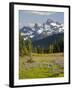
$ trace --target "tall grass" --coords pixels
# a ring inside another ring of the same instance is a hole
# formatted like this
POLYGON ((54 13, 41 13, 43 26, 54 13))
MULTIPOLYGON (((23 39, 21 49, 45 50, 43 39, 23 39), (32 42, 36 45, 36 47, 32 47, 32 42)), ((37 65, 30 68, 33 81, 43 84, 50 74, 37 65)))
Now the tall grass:
POLYGON ((55 78, 60 77, 64 77, 64 65, 62 65, 60 64, 64 62, 64 57, 63 53, 48 54, 42 54, 32 53, 32 59, 33 61, 32 62, 28 62, 29 57, 28 56, 20 57, 19 64, 19 79, 24 79, 39 78, 50 78, 51 77, 52 78, 57 77, 55 78))

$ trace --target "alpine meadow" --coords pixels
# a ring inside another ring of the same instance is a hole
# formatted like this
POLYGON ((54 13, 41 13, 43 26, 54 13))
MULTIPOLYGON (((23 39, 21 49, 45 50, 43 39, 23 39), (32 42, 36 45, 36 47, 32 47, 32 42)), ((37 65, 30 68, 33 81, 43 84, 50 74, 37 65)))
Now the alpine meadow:
POLYGON ((28 79, 45 78, 53 78, 64 77, 64 13, 62 12, 54 12, 46 11, 48 12, 44 11, 32 11, 24 10, 20 10, 19 13, 19 79, 28 79))

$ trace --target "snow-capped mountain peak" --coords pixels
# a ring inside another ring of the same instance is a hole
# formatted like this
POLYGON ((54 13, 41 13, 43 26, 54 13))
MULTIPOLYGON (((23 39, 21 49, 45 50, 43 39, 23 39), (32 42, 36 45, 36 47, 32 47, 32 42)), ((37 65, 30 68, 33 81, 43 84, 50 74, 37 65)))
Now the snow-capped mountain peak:
POLYGON ((51 35, 59 33, 63 33, 64 31, 64 25, 58 22, 56 22, 50 19, 49 19, 45 22, 47 23, 39 24, 37 23, 33 24, 32 28, 31 26, 25 26, 21 29, 20 30, 21 36, 25 37, 24 38, 24 40, 27 40, 28 38, 29 37, 33 39, 34 40, 36 40, 44 38, 51 35))

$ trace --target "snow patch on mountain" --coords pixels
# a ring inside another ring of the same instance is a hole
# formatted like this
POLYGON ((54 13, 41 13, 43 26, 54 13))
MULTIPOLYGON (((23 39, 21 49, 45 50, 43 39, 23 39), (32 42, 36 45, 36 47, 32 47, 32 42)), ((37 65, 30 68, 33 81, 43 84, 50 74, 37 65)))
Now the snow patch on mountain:
POLYGON ((28 38, 29 37, 33 39, 34 40, 38 40, 46 37, 51 35, 60 33, 64 32, 64 24, 57 22, 54 21, 50 19, 49 18, 46 22, 46 23, 41 24, 37 23, 33 24, 33 23, 31 24, 33 25, 25 26, 21 29, 20 30, 21 36, 25 37, 24 38, 24 40, 27 40, 28 38))

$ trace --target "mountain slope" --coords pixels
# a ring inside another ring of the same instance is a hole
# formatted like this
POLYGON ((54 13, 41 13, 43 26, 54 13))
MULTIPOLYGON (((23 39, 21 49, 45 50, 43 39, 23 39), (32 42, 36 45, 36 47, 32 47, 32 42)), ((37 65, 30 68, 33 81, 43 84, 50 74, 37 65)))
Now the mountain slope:
POLYGON ((46 48, 49 46, 47 45, 53 44, 56 40, 56 42, 62 39, 64 39, 64 33, 57 33, 59 34, 54 34, 45 38, 32 42, 33 43, 33 47, 38 47, 38 46, 46 48))
POLYGON ((28 37, 32 38, 32 42, 33 41, 39 40, 45 38, 49 36, 53 36, 51 35, 56 34, 64 32, 64 25, 62 23, 54 21, 51 19, 47 19, 47 20, 44 24, 44 22, 40 25, 37 24, 39 23, 35 23, 33 27, 28 26, 24 26, 24 27, 20 29, 21 36, 23 36, 25 41, 26 39, 27 41, 28 37))

